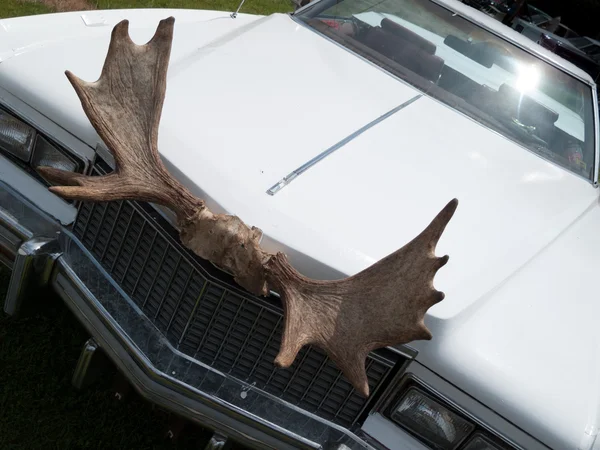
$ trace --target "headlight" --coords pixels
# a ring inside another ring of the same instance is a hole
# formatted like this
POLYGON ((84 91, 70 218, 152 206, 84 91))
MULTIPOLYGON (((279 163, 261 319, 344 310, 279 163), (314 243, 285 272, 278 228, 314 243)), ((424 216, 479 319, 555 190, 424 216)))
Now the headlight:
POLYGON ((76 156, 54 144, 39 133, 35 129, 14 116, 1 109, 0 110, 0 152, 5 152, 19 159, 37 171, 40 166, 48 166, 68 171, 83 173, 86 167, 85 162, 76 156))
POLYGON ((395 398, 385 408, 385 415, 405 430, 422 442, 429 448, 437 450, 515 450, 515 448, 478 420, 430 389, 420 381, 414 378, 409 374, 400 385, 395 398))
POLYGON ((26 162, 28 162, 30 158, 36 134, 35 130, 4 111, 0 110, 0 149, 1 149, 26 162))
POLYGON ((39 166, 47 166, 68 171, 78 171, 78 164, 57 148, 48 142, 45 138, 38 136, 32 158, 31 165, 36 171, 39 166))
POLYGON ((411 387, 406 392, 392 412, 392 419, 402 426, 418 436, 423 440, 431 444, 436 448, 447 450, 454 450, 475 428, 473 424, 454 413, 437 401, 415 387, 411 387))

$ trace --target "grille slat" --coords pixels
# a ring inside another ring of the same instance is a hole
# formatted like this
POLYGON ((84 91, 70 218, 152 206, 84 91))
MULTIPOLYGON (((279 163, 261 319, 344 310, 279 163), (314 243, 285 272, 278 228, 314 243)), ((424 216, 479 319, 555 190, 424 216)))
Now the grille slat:
POLYGON ((229 339, 232 332, 236 326, 238 317, 240 313, 244 306, 245 302, 246 301, 242 300, 236 311, 235 315, 232 321, 230 326, 226 328, 226 332, 224 338, 223 338, 214 358, 213 359, 213 363, 217 361, 219 357, 222 353, 224 348, 227 344, 229 339))
MULTIPOLYGON (((110 264, 110 268, 109 273, 114 274, 115 265, 119 262, 119 257, 121 254, 124 246, 120 244, 124 241, 128 233, 133 220, 134 216, 132 208, 128 208, 132 210, 127 221, 124 233, 120 236, 122 236, 119 243, 115 244, 118 249, 113 262, 110 264)), ((113 242, 109 241, 109 245, 113 245, 113 242)))
POLYGON ((209 283, 206 279, 202 286, 201 290, 194 303, 194 305, 182 331, 181 336, 178 341, 178 346, 181 346, 184 338, 195 314, 201 299, 204 294, 206 289, 209 283))
POLYGON ((192 280, 192 275, 195 273, 191 270, 187 277, 183 286, 183 290, 182 288, 181 293, 177 298, 177 301, 173 309, 173 313, 170 318, 165 331, 168 333, 174 320, 177 315, 177 311, 179 311, 179 306, 181 303, 190 283, 192 280))
POLYGON ((294 380, 298 374, 300 370, 301 370, 306 359, 310 354, 311 353, 311 349, 309 348, 302 357, 299 364, 297 364, 296 368, 283 389, 283 393, 286 393, 291 384, 294 380))
MULTIPOLYGON (((108 209, 108 204, 106 203, 102 203, 103 209, 102 215, 100 221, 100 223, 104 223, 108 209)), ((101 234, 99 231, 93 239, 90 248, 93 251, 96 244, 101 234)), ((84 233, 85 235, 85 230, 84 233)))
MULTIPOLYGON (((142 265, 141 268, 141 274, 143 275, 145 271, 148 261, 151 255, 151 251, 150 250, 154 245, 155 242, 158 235, 158 232, 155 231, 147 252, 142 265)), ((144 276, 141 276, 137 278, 137 279, 132 290, 132 294, 130 295, 135 295, 138 286, 143 277, 144 276)))
POLYGON ((327 358, 325 354, 322 357, 322 361, 319 367, 314 373, 313 377, 312 378, 309 382, 307 388, 304 393, 300 399, 300 401, 303 401, 307 395, 308 396, 313 390, 313 386, 319 377, 321 373, 327 362, 327 358))
POLYGON ((259 364, 262 360, 263 356, 267 349, 270 345, 274 337, 277 333, 278 328, 280 325, 282 318, 280 317, 277 322, 276 326, 272 328, 271 332, 265 344, 261 348, 260 353, 256 359, 254 364, 250 372, 249 377, 253 376, 259 364))
MULTIPOLYGON (((112 202, 99 204, 81 203, 73 232, 142 310, 179 350, 205 363, 286 400, 310 412, 347 427, 352 426, 359 418, 366 404, 323 352, 314 347, 303 347, 290 369, 277 369, 273 361, 278 352, 282 333, 282 309, 277 298, 260 299, 244 292, 232 284, 231 278, 193 255, 183 248, 166 224, 151 218, 149 205, 127 202, 112 202)), ((397 356, 384 352, 368 356, 367 373, 371 392, 376 391, 391 375, 397 356)))
MULTIPOLYGON (((210 335, 212 331, 212 326, 217 317, 223 301, 226 295, 226 291, 223 292, 218 302, 215 307, 206 327, 199 326, 198 328, 200 329, 204 328, 204 332, 197 346, 196 345, 195 355, 201 352, 203 345, 206 340, 210 335)), ((200 312, 201 316, 204 316, 204 311, 200 312)))

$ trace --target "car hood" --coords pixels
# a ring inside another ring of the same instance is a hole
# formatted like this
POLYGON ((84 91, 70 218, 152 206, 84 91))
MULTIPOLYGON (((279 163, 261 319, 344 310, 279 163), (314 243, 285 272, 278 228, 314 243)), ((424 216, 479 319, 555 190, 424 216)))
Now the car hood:
MULTIPOLYGON (((533 402, 525 400, 541 378, 558 388, 565 383, 564 375, 551 360, 520 366, 544 334, 548 348, 568 346, 581 323, 559 334, 547 332, 562 308, 529 303, 530 333, 521 334, 508 356, 495 353, 506 341, 506 334, 522 320, 508 311, 500 315, 503 331, 485 333, 486 353, 472 343, 481 337, 481 329, 468 326, 494 309, 490 296, 520 273, 597 204, 597 192, 588 182, 544 160, 498 134, 426 96, 415 99, 419 92, 284 15, 266 17, 240 16, 237 23, 224 13, 176 13, 177 22, 159 140, 161 155, 174 174, 216 210, 235 214, 264 231, 263 246, 285 251, 299 271, 316 278, 335 278, 358 272, 408 242, 422 230, 448 201, 457 197, 461 204, 438 245, 438 254, 451 254, 450 263, 436 275, 435 286, 446 293, 446 300, 430 310, 426 321, 434 335, 434 341, 417 344, 420 360, 468 392, 485 401, 488 406, 511 419, 519 414, 519 424, 543 441, 558 448, 571 448, 587 426, 587 409, 578 412, 571 393, 553 392, 554 397, 537 396, 533 402), (349 141, 273 196, 265 192, 277 181, 317 155, 349 137, 349 141), (569 419, 548 421, 548 409, 569 412, 569 419), (505 366, 494 379, 480 376, 500 364, 505 366), (385 113, 408 102, 391 116, 378 121, 385 113), (361 134, 356 132, 369 123, 373 126, 361 134)), ((4 51, 5 59, 0 65, 0 85, 94 147, 98 141, 62 71, 68 69, 85 80, 97 80, 107 48, 110 25, 130 15, 133 40, 141 44, 151 37, 158 20, 174 12, 104 13, 104 26, 72 25, 70 39, 41 38, 38 44, 4 51)), ((571 357, 572 370, 586 370, 585 356, 571 357)), ((575 388, 585 392, 598 384, 590 379, 575 388)))

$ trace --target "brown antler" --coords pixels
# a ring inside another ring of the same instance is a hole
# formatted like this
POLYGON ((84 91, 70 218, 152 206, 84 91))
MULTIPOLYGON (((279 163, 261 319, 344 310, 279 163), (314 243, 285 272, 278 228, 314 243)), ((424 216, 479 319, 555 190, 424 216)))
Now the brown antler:
POLYGON ((43 169, 45 176, 69 187, 52 187, 51 191, 65 197, 83 200, 109 200, 126 199, 156 202, 163 205, 175 207, 178 215, 195 213, 196 209, 203 207, 203 202, 195 198, 176 180, 166 170, 160 159, 157 146, 159 124, 166 87, 166 76, 173 32, 174 17, 161 22, 152 40, 144 46, 135 45, 131 40, 128 31, 128 21, 123 21, 114 27, 108 52, 100 79, 92 83, 85 82, 66 70, 66 74, 80 99, 84 110, 92 124, 115 157, 116 172, 106 177, 88 177, 51 168, 43 169), (173 198, 179 198, 178 202, 173 202, 173 198))
POLYGON ((365 369, 365 358, 372 349, 432 337, 423 322, 426 311, 445 296, 432 287, 435 274, 449 259, 435 257, 434 248, 457 206, 457 200, 451 201, 419 236, 402 248, 356 275, 340 281, 319 281, 305 278, 292 267, 283 253, 269 254, 259 247, 262 231, 243 223, 238 217, 212 213, 164 168, 157 149, 158 128, 166 86, 166 75, 175 19, 169 18, 160 22, 155 35, 147 45, 139 46, 130 41, 127 21, 120 22, 114 28, 108 53, 100 79, 93 83, 84 82, 67 71, 67 76, 77 92, 87 117, 115 157, 115 173, 102 177, 90 177, 51 168, 41 169, 47 178, 63 186, 53 186, 49 190, 67 198, 92 201, 128 200, 149 201, 167 206, 176 213, 182 242, 197 254, 232 274, 241 286, 256 295, 267 295, 271 289, 279 293, 284 307, 285 325, 281 347, 276 363, 283 368, 291 365, 302 345, 313 344, 325 350, 359 392, 368 395, 369 391, 365 369))

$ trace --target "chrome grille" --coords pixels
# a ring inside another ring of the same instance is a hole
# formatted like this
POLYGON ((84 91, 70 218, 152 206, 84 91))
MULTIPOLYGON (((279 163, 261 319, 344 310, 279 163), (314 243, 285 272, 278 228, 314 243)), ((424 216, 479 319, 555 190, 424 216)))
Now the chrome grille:
MULTIPOLYGON (((303 348, 290 369, 277 369, 273 363, 280 343, 283 317, 280 302, 276 297, 260 298, 241 290, 230 277, 194 255, 180 244, 172 227, 149 205, 132 202, 112 202, 108 203, 82 203, 73 229, 74 233, 129 296, 179 350, 221 371, 225 372, 313 413, 346 427, 356 424, 368 406, 367 401, 358 394, 324 353, 313 347, 303 348)), ((375 401, 378 392, 401 364, 398 355, 387 350, 371 353, 367 361, 367 374, 372 395, 369 401, 375 401)), ((102 166, 96 166, 95 174, 106 173, 102 166)))

